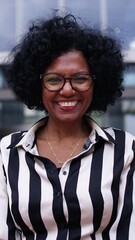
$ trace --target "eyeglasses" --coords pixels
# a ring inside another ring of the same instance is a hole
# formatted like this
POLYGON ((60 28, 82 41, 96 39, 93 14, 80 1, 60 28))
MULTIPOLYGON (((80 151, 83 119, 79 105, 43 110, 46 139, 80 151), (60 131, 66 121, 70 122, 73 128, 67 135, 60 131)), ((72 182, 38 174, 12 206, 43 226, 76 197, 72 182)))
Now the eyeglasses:
POLYGON ((69 81, 73 89, 79 91, 85 91, 89 90, 92 87, 93 83, 94 78, 95 80, 95 75, 93 75, 85 73, 80 73, 76 74, 69 78, 65 78, 65 77, 57 73, 48 73, 46 74, 41 74, 40 77, 43 81, 44 86, 47 90, 52 91, 60 91, 64 86, 67 80, 68 81, 69 81))

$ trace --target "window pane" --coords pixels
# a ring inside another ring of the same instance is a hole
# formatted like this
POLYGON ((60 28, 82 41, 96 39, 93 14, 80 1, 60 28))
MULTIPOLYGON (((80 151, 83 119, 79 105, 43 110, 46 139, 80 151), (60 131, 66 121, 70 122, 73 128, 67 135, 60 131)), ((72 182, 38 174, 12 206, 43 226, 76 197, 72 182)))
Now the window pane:
POLYGON ((135 66, 133 63, 132 65, 128 65, 125 71, 124 76, 124 83, 126 87, 133 87, 134 86, 135 88, 135 66))

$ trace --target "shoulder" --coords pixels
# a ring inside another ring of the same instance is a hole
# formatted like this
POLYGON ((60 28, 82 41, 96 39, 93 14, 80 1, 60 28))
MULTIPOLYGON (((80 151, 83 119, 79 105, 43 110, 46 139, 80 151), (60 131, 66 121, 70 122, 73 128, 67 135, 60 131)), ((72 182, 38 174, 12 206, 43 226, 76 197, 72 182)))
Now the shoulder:
POLYGON ((35 139, 36 130, 37 131, 39 127, 42 127, 45 123, 46 125, 47 118, 43 118, 41 119, 34 124, 31 128, 25 131, 20 131, 12 133, 6 136, 1 139, 1 149, 4 145, 7 149, 11 149, 16 147, 23 146, 28 144, 32 146, 33 143, 35 139))
POLYGON ((110 128, 112 127, 108 128, 104 128, 104 132, 105 131, 109 134, 115 139, 117 140, 115 141, 121 141, 119 140, 125 139, 125 141, 128 140, 134 141, 135 140, 135 136, 132 134, 126 131, 116 128, 110 128))
POLYGON ((11 145, 15 145, 14 146, 18 143, 19 143, 19 141, 23 138, 27 131, 17 131, 19 132, 10 133, 10 134, 3 137, 0 142, 0 146, 1 150, 3 148, 7 148, 11 145))
POLYGON ((104 130, 111 135, 115 141, 115 154, 119 155, 120 157, 123 156, 125 160, 125 162, 132 162, 134 158, 135 154, 135 136, 132 134, 126 131, 114 128, 108 128, 104 130))

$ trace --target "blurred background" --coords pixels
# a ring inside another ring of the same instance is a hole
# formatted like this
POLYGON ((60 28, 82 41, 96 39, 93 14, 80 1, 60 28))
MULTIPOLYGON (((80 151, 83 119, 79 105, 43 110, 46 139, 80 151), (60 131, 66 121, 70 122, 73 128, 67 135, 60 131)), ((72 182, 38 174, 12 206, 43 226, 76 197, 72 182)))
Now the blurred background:
POLYGON ((6 59, 9 52, 27 30, 31 21, 44 17, 48 17, 54 9, 62 9, 82 18, 84 22, 89 22, 93 25, 100 27, 103 33, 111 29, 111 30, 118 38, 122 39, 123 47, 124 60, 126 64, 126 68, 124 74, 124 80, 125 90, 121 99, 116 102, 115 106, 110 106, 107 113, 104 114, 100 113, 94 113, 93 116, 101 126, 110 126, 123 129, 132 133, 135 134, 135 1, 133 0, 66 0, 0 0, 0 138, 5 135, 13 131, 28 129, 34 122, 43 116, 43 113, 27 109, 22 103, 18 101, 13 93, 6 85, 6 59))

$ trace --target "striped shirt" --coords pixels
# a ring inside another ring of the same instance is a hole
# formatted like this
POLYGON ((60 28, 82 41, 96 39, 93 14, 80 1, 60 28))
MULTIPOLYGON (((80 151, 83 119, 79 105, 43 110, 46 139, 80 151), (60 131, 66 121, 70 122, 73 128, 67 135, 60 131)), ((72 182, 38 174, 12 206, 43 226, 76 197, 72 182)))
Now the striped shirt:
POLYGON ((33 240, 135 240, 135 162, 134 158, 135 148, 135 137, 128 133, 120 130, 110 128, 106 129, 100 128, 92 119, 88 119, 90 126, 92 126, 92 130, 89 137, 84 145, 82 152, 66 162, 59 171, 54 164, 49 159, 39 156, 35 142, 35 133, 40 126, 45 124, 46 119, 43 119, 38 122, 27 132, 19 132, 8 135, 1 140, 0 171, 0 240, 18 240, 22 239, 33 240))

